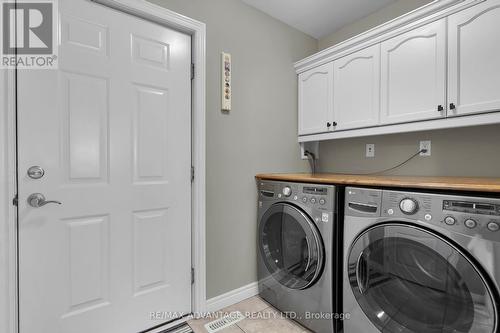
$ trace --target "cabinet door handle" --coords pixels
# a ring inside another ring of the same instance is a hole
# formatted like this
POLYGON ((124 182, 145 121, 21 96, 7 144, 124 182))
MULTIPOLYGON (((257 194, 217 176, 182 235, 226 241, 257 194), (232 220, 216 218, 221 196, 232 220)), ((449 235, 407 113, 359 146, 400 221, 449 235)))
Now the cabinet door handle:
POLYGON ((450 103, 449 107, 451 111, 452 110, 455 110, 456 108, 455 104, 454 103, 450 103))
POLYGON ((334 121, 332 124, 334 127, 337 126, 337 122, 334 121))
POLYGON ((438 110, 440 112, 444 110, 443 106, 442 105, 438 105, 437 111, 438 110))
POLYGON ((327 122, 327 126, 328 128, 331 127, 332 124, 329 122, 327 122))

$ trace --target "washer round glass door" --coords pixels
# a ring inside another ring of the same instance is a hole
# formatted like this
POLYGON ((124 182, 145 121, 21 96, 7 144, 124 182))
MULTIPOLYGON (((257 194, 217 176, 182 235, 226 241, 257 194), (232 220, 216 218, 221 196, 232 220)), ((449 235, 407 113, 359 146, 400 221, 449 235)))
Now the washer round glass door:
POLYGON ((267 268, 272 276, 281 284, 292 289, 305 289, 311 286, 320 277, 324 262, 324 249, 320 234, 313 222, 301 209, 286 203, 275 203, 264 213, 259 225, 259 244, 261 255, 267 268))
POLYGON ((496 332, 497 315, 492 293, 488 283, 488 279, 476 265, 459 249, 445 239, 423 228, 396 223, 377 225, 365 231, 353 242, 348 260, 348 271, 351 288, 358 303, 367 317, 382 332, 421 333, 463 332, 486 333, 496 332))

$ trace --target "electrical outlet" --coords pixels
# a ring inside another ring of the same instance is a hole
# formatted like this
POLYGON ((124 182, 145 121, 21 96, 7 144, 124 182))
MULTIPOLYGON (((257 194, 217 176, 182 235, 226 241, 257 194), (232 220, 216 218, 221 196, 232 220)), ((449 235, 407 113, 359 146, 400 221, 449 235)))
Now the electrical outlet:
POLYGON ((420 150, 426 149, 428 151, 424 152, 422 152, 421 151, 420 156, 431 156, 431 141, 420 141, 420 150))
POLYGON ((306 160, 310 159, 305 155, 305 151, 308 151, 314 154, 316 159, 318 160, 319 158, 319 141, 316 141, 312 142, 308 142, 300 143, 300 153, 301 159, 306 160))
POLYGON ((375 144, 366 144, 366 157, 375 157, 375 144))

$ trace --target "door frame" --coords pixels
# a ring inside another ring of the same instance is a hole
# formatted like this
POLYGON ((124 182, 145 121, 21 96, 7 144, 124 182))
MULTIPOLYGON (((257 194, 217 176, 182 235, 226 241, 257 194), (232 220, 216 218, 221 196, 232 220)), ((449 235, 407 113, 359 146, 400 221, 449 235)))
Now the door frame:
MULTIPOLYGON (((192 266, 195 273, 192 288, 192 313, 202 313, 206 311, 206 154, 206 142, 205 138, 206 128, 206 24, 143 0, 86 0, 147 20, 192 36, 192 61, 195 69, 192 84, 192 165, 195 171, 195 176, 192 184, 192 240, 192 266)), ((17 174, 16 91, 16 71, 12 69, 0 70, 0 220, 0 273, 0 299, 5 302, 0 302, 0 332, 18 333, 18 277, 17 208, 11 203, 17 194, 17 174)))

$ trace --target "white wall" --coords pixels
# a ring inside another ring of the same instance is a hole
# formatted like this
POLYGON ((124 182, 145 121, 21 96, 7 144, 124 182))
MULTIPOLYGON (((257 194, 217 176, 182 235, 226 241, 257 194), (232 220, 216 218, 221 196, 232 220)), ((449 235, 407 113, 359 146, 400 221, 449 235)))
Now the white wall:
POLYGON ((336 44, 352 37, 409 12, 433 1, 434 0, 399 0, 386 7, 383 8, 357 21, 347 25, 327 36, 319 40, 318 44, 319 50, 321 50, 336 44))
POLYGON ((297 141, 297 82, 293 62, 317 52, 317 41, 310 37, 237 0, 150 0, 154 3, 206 23, 207 27, 207 225, 207 297, 211 298, 256 281, 256 232, 257 228, 256 213, 257 208, 255 174, 261 172, 278 172, 307 171, 307 163, 299 160, 299 147, 297 141), (231 52, 233 64, 233 110, 228 114, 220 111, 220 51, 231 52))

